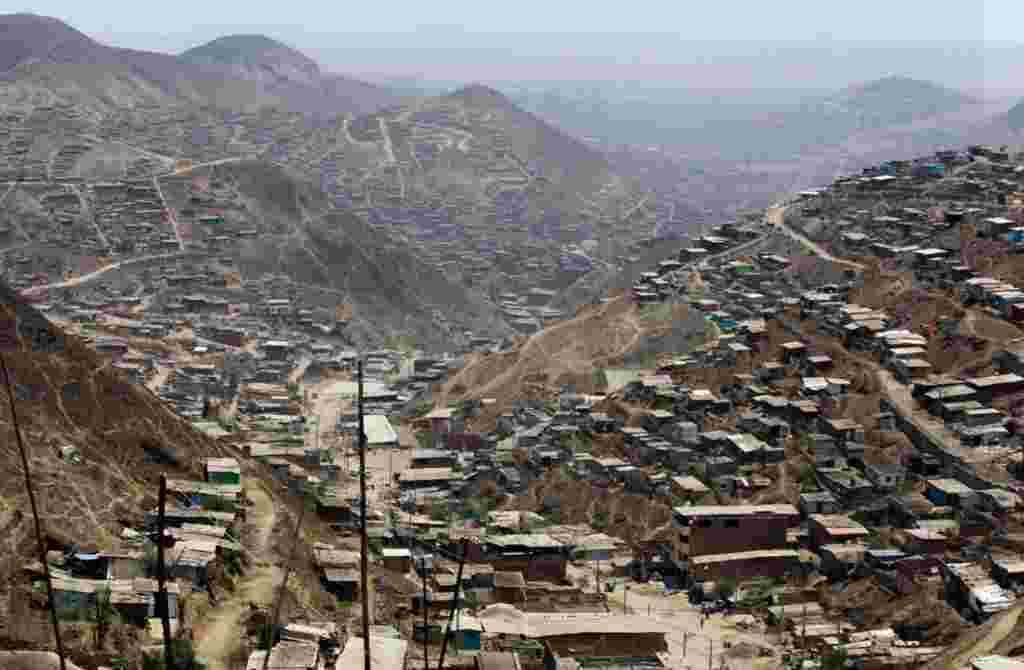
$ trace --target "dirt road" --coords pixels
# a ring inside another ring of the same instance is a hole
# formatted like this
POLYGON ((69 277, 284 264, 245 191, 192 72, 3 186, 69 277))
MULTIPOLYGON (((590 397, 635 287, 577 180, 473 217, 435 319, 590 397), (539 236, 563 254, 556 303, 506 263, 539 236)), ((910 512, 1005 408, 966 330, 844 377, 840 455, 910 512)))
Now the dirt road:
POLYGON ((266 555, 272 530, 276 522, 276 513, 272 500, 265 490, 252 482, 246 492, 255 504, 248 510, 247 524, 254 529, 250 552, 253 562, 246 573, 238 580, 235 592, 219 603, 215 609, 208 613, 203 624, 196 629, 196 654, 208 661, 209 670, 228 670, 225 661, 237 646, 242 637, 241 618, 251 602, 259 606, 269 607, 272 602, 275 588, 283 575, 279 569, 260 558, 266 555))
POLYGON ((809 249, 816 255, 832 262, 861 270, 866 269, 862 264, 834 257, 817 244, 785 223, 786 206, 773 206, 767 210, 766 219, 781 232, 800 244, 809 249))
MULTIPOLYGON (((686 595, 679 593, 668 596, 656 591, 652 584, 630 583, 626 601, 629 613, 649 617, 669 626, 671 631, 666 637, 668 652, 667 665, 678 670, 700 670, 708 666, 709 653, 716 669, 724 661, 731 670, 766 670, 779 667, 779 655, 748 658, 729 655, 727 645, 731 647, 741 643, 761 649, 772 649, 777 653, 780 646, 780 640, 752 630, 748 632, 739 629, 736 623, 740 617, 712 616, 701 625, 701 611, 690 604, 686 595)), ((608 605, 612 613, 623 613, 623 592, 620 587, 608 595, 608 605)))

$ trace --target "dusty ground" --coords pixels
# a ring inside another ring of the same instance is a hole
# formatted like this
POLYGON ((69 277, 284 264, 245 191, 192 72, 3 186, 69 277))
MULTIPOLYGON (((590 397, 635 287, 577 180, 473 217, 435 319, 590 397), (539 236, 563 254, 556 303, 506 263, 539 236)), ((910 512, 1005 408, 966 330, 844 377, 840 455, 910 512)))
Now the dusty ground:
POLYGON ((638 317, 638 310, 623 294, 602 305, 585 307, 574 317, 534 334, 513 350, 506 353, 477 356, 445 383, 436 398, 437 404, 443 406, 450 400, 460 398, 494 398, 497 402, 473 422, 473 429, 485 430, 491 428, 501 412, 508 411, 515 400, 526 396, 551 393, 551 389, 566 383, 575 384, 578 391, 594 393, 599 390, 593 382, 593 374, 596 369, 610 366, 635 347, 643 336, 659 324, 647 324, 638 317))
POLYGON ((686 595, 680 592, 669 596, 657 591, 653 584, 643 584, 626 580, 630 590, 624 594, 620 584, 608 597, 609 610, 613 613, 623 613, 625 604, 629 613, 654 618, 670 626, 671 632, 667 635, 668 649, 667 658, 663 659, 669 667, 681 670, 702 670, 709 667, 709 652, 712 667, 719 668, 723 663, 731 670, 767 670, 781 667, 780 640, 777 636, 766 633, 758 624, 744 625, 745 617, 713 615, 701 625, 700 610, 691 605, 686 595), (747 653, 750 649, 763 650, 765 655, 747 653))
MULTIPOLYGON (((156 504, 157 476, 199 477, 201 457, 222 455, 222 447, 193 430, 188 423, 165 408, 152 394, 127 382, 77 337, 66 334, 54 349, 47 352, 40 341, 32 345, 31 332, 57 338, 58 330, 33 311, 20 306, 16 310, 24 331, 15 348, 4 355, 14 381, 26 391, 26 400, 18 402, 18 419, 28 454, 38 503, 47 534, 54 539, 53 547, 75 543, 82 547, 116 550, 123 523, 140 524, 144 512, 156 504), (58 454, 61 446, 76 445, 82 458, 78 464, 63 461, 58 454)), ((4 557, 0 562, 0 603, 7 603, 9 571, 35 554, 31 517, 9 407, 5 399, 0 408, 0 429, 3 433, 0 461, 12 474, 0 488, 0 532, 4 557)), ((12 318, 14 296, 7 296, 0 308, 0 320, 12 318)), ((9 620, 0 610, 0 637, 6 634, 9 620)))
MULTIPOLYGON (((350 472, 358 472, 359 460, 357 446, 350 436, 336 436, 334 430, 339 414, 351 411, 354 405, 352 400, 338 397, 340 385, 349 381, 344 379, 331 378, 307 387, 312 404, 308 417, 318 417, 321 447, 326 445, 336 449, 336 462, 342 466, 342 473, 339 477, 338 490, 346 495, 358 494, 359 478, 349 476, 350 472)), ((392 425, 399 434, 400 449, 368 449, 366 455, 368 504, 372 507, 379 502, 389 503, 389 493, 392 473, 399 473, 408 467, 416 440, 409 426, 405 424, 396 425, 392 421, 392 425)), ((307 435, 307 442, 311 444, 317 439, 315 431, 310 431, 307 435)))
POLYGON ((1013 608, 997 615, 983 625, 966 633, 942 654, 924 666, 922 670, 962 670, 974 658, 995 653, 1008 654, 1019 649, 1022 642, 1020 626, 1021 615, 1024 610, 1024 603, 1019 603, 1013 608))
POLYGON ((196 654, 208 660, 210 670, 231 670, 225 662, 238 647, 244 636, 242 619, 252 603, 259 607, 271 607, 276 587, 280 585, 283 575, 281 569, 267 561, 271 532, 275 525, 277 517, 273 502, 267 492, 257 483, 248 481, 247 493, 254 505, 248 509, 247 524, 252 530, 252 545, 248 548, 253 559, 252 567, 238 579, 234 592, 205 615, 202 621, 195 624, 196 654))
POLYGON ((621 486, 604 489, 594 486, 588 482, 566 478, 559 469, 550 469, 541 480, 532 484, 526 493, 509 501, 504 508, 541 512, 545 500, 555 498, 559 501, 560 523, 571 524, 590 523, 598 513, 608 519, 608 527, 601 531, 630 542, 637 542, 654 538, 668 531, 671 526, 671 508, 663 502, 651 500, 648 496, 626 493, 621 486))

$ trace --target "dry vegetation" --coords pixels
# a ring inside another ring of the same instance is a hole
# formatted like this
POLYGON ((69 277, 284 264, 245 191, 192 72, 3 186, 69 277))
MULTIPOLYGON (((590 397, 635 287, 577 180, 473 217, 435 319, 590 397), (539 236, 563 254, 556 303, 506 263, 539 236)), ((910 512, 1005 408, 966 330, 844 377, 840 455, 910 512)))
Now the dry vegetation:
MULTIPOLYGON (((199 477, 201 457, 219 453, 222 449, 190 427, 144 388, 131 384, 74 336, 64 336, 32 309, 20 304, 6 288, 1 289, 0 324, 12 323, 16 310, 21 330, 14 350, 3 353, 14 381, 31 394, 33 399, 18 401, 18 417, 29 458, 39 509, 51 549, 75 545, 81 548, 115 549, 123 524, 139 524, 145 511, 156 505, 156 481, 161 473, 182 477, 199 477), (73 464, 60 459, 60 448, 71 445, 79 450, 82 462, 73 464), (51 353, 40 349, 41 333, 60 344, 51 353)), ((17 569, 36 555, 35 537, 6 391, 0 406, 0 429, 3 433, 1 454, 9 475, 0 487, 0 540, 4 551, 0 571, 0 638, 9 636, 10 605, 25 602, 16 596, 20 582, 14 580, 17 569)), ((19 622, 38 614, 26 610, 18 613, 19 622)), ((48 629, 39 612, 42 635, 48 629)))

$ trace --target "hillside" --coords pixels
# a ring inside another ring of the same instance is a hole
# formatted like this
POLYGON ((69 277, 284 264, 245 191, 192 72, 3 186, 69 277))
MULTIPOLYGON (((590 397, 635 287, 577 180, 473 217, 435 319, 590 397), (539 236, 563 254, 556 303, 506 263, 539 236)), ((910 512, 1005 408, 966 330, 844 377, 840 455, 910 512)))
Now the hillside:
POLYGON ((511 349, 497 353, 477 354, 470 358, 465 366, 447 381, 435 398, 440 407, 453 400, 490 398, 496 401, 474 420, 473 430, 492 430, 501 413, 510 411, 519 400, 553 401, 564 386, 572 386, 579 393, 601 394, 607 386, 599 379, 604 369, 628 365, 636 352, 648 351, 653 358, 663 340, 671 340, 670 352, 686 351, 687 346, 703 344, 707 333, 704 320, 683 305, 664 305, 641 310, 624 294, 617 294, 600 304, 582 307, 575 315, 518 341, 511 349))
MULTIPOLYGON (((261 35, 231 35, 174 55, 111 48, 98 43, 56 20, 29 15, 0 17, 0 25, 22 26, 31 39, 11 51, 12 68, 0 77, 0 100, 9 132, 0 134, 0 172, 10 181, 39 180, 55 187, 10 187, 0 205, 10 210, 34 209, 39 214, 29 227, 13 216, 4 217, 16 231, 0 249, 19 244, 28 258, 6 277, 20 288, 29 274, 63 275, 81 265, 82 256, 109 255, 121 262, 162 251, 196 252, 213 273, 235 265, 248 280, 267 272, 283 272, 302 288, 302 301, 331 310, 350 298, 357 308, 352 330, 375 342, 398 331, 422 333, 425 340, 451 344, 452 334, 468 331, 497 338, 510 334, 495 306, 504 294, 522 295, 535 288, 558 292, 652 233, 657 217, 646 190, 619 175, 599 152, 520 108, 495 90, 474 84, 450 94, 397 105, 386 89, 322 72, 315 62, 290 47, 261 35), (160 188, 149 204, 163 210, 173 229, 164 228, 140 205, 129 221, 96 183, 156 178, 160 188), (59 197, 57 179, 83 178, 77 210, 84 218, 71 229, 57 225, 55 208, 46 217, 43 201, 59 197), (210 177, 209 186, 167 173, 179 158, 193 162, 193 176, 210 177), (202 223, 203 217, 224 215, 220 234, 202 223)), ((520 331, 539 326, 539 316, 518 319, 520 331)), ((97 289, 114 276, 91 279, 97 289)))
MULTIPOLYGON (((48 92, 55 100, 108 112, 111 108, 158 104, 192 103, 234 109, 258 106, 283 105, 298 111, 326 114, 365 113, 399 100, 383 88, 343 77, 322 77, 316 64, 305 56, 277 42, 261 36, 228 36, 191 50, 180 56, 112 47, 97 42, 55 18, 26 14, 0 15, 0 71, 5 88, 22 85, 48 92)), ((1 97, 11 97, 11 91, 1 97)))
POLYGON ((282 79, 316 86, 320 77, 319 65, 296 50, 263 35, 232 35, 219 38, 184 52, 178 57, 184 62, 202 65, 227 67, 240 78, 275 82, 282 79))
POLYGON ((440 347, 450 343, 454 331, 433 316, 436 308, 447 321, 499 336, 507 333, 495 308, 425 263, 407 245, 391 240, 382 230, 368 225, 346 210, 329 210, 324 194, 300 177, 279 166, 255 161, 245 161, 217 167, 217 175, 235 188, 246 208, 247 224, 261 231, 255 240, 239 249, 240 267, 247 276, 257 276, 265 272, 284 272, 301 285, 326 288, 330 307, 345 298, 353 304, 358 325, 369 341, 379 341, 392 332, 409 332, 420 342, 440 347))
MULTIPOLYGON (((143 387, 129 383, 76 336, 65 335, 36 310, 22 302, 6 285, 0 285, 0 323, 17 325, 16 348, 4 354, 13 379, 19 387, 18 418, 31 465, 38 506, 52 548, 74 545, 112 550, 118 546, 123 523, 137 523, 156 502, 156 481, 161 473, 187 477, 201 477, 200 458, 218 453, 218 448, 163 405, 159 399, 143 387), (59 454, 68 445, 80 451, 81 463, 65 462, 59 454)), ((7 475, 0 479, 0 534, 3 550, 0 562, 0 592, 10 589, 13 571, 35 557, 36 548, 31 515, 5 389, 0 407, 0 460, 7 475)), ((0 593, 0 638, 6 636, 8 597, 0 593)))
POLYGON ((5 72, 20 64, 39 62, 64 63, 68 62, 89 63, 102 62, 110 56, 107 48, 57 19, 24 13, 0 15, 0 72, 5 72))
POLYGON ((552 171, 548 176, 557 183, 566 179, 585 188, 588 182, 599 185, 610 171, 610 165, 601 153, 516 105, 502 93, 482 85, 474 84, 458 90, 442 98, 441 102, 454 101, 470 109, 485 113, 502 125, 513 153, 530 161, 550 167, 552 171))

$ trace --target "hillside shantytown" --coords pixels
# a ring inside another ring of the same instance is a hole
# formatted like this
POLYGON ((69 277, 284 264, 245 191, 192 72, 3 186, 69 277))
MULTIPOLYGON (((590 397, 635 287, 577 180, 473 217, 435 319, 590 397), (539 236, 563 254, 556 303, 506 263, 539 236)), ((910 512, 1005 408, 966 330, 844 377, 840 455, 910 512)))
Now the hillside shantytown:
MULTIPOLYGON (((569 102, 591 112, 542 120, 490 86, 463 83, 445 93, 410 92, 330 72, 293 48, 261 35, 225 36, 175 54, 109 47, 55 18, 5 13, 0 20, 0 319, 0 670, 361 670, 574 670, 1022 670, 1024 660, 1024 152, 1006 142, 1024 126, 1024 105, 978 98, 935 83, 891 75, 788 105, 752 106, 757 122, 735 119, 720 100, 680 145, 637 146, 609 137, 573 137, 559 129, 613 113, 582 88, 569 102)), ((693 124, 684 109, 668 104, 661 113, 693 124)), ((651 123, 652 143, 674 133, 651 123)))
MULTIPOLYGON (((142 391, 214 444, 189 467, 148 464, 167 473, 168 608, 174 637, 209 668, 345 669, 362 667, 360 604, 369 599, 374 667, 443 667, 762 668, 1014 668, 1020 666, 1024 531, 1021 514, 1024 291, 1019 290, 1024 232, 1024 156, 976 145, 911 160, 892 160, 774 205, 761 220, 716 226, 680 242, 673 257, 651 266, 628 291, 615 293, 530 336, 431 356, 404 342, 375 351, 350 351, 309 326, 287 298, 266 298, 235 319, 221 302, 184 292, 177 306, 119 296, 125 315, 72 299, 36 304, 53 326, 89 345, 119 379, 121 398, 142 391), (364 366, 371 589, 361 593, 354 365, 364 366), (661 338, 681 323, 687 329, 678 349, 625 360, 639 342, 661 338)), ((134 652, 160 656, 162 635, 156 601, 153 492, 147 505, 119 509, 92 537, 54 534, 46 559, 61 625, 74 662, 117 667, 134 652)), ((13 650, 48 648, 42 564, 28 554, 11 572, 0 629, 13 650)), ((70 404, 91 391, 71 380, 58 387, 18 385, 21 406, 57 400, 70 404)), ((90 457, 70 433, 48 459, 72 484, 90 457)))

